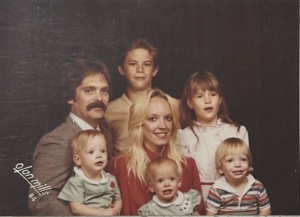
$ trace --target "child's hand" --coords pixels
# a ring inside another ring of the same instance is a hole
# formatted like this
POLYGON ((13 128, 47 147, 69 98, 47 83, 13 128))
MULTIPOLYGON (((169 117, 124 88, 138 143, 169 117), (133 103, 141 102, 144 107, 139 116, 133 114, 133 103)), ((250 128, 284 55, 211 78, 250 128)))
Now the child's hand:
POLYGON ((116 215, 114 209, 112 208, 105 208, 107 209, 103 209, 101 213, 101 215, 116 215))
POLYGON ((120 215, 120 211, 116 209, 114 209, 114 204, 110 204, 110 206, 114 211, 114 215, 120 215))

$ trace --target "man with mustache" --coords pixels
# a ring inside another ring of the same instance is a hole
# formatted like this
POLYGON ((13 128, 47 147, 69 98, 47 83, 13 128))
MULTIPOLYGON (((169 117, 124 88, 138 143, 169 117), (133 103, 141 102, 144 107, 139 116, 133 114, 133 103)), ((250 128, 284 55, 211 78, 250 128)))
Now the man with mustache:
POLYGON ((70 141, 79 131, 91 129, 100 130, 98 125, 100 120, 103 116, 109 101, 110 79, 107 67, 100 60, 81 59, 77 59, 70 67, 64 78, 65 84, 67 101, 70 106, 70 113, 66 119, 66 121, 52 131, 43 136, 37 145, 34 152, 33 161, 34 189, 31 185, 29 192, 28 206, 31 213, 35 215, 73 215, 67 202, 57 198, 60 191, 73 172, 72 150, 70 145, 70 141), (43 186, 51 186, 46 188, 43 186))

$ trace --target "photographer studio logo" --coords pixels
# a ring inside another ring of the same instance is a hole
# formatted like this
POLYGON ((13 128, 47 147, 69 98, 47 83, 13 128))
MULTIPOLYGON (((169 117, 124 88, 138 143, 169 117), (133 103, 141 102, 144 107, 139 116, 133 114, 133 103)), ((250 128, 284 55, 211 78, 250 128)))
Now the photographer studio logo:
MULTIPOLYGON (((14 169, 14 173, 17 173, 22 177, 29 183, 31 189, 32 188, 33 188, 39 196, 45 195, 49 194, 48 190, 52 189, 50 185, 39 183, 41 182, 37 179, 34 179, 34 176, 28 169, 32 167, 33 166, 24 167, 24 164, 22 163, 17 163, 14 169)), ((36 199, 35 194, 31 193, 28 197, 32 199, 33 202, 36 199)))

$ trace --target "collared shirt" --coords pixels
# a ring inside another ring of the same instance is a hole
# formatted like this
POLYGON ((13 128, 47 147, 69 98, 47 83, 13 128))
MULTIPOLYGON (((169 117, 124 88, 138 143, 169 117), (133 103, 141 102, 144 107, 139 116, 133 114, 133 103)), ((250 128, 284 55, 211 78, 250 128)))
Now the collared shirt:
POLYGON ((211 213, 223 215, 256 215, 262 210, 270 209, 270 202, 266 191, 262 183, 257 180, 250 174, 247 177, 248 182, 242 194, 240 194, 229 184, 224 176, 217 180, 215 182, 210 191, 206 201, 206 210, 211 213))
POLYGON ((98 182, 92 180, 87 177, 82 170, 82 169, 77 166, 74 167, 74 172, 80 176, 81 178, 90 183, 98 185, 99 184, 103 184, 107 182, 108 182, 108 178, 107 173, 105 173, 102 169, 101 174, 101 180, 98 182))
POLYGON ((232 137, 236 137, 241 139, 247 143, 245 144, 249 144, 248 133, 245 127, 243 126, 240 127, 239 132, 237 127, 227 123, 223 123, 219 118, 217 124, 214 126, 203 126, 201 123, 194 121, 193 131, 190 127, 178 131, 177 138, 177 144, 184 155, 194 158, 196 162, 199 171, 199 175, 202 182, 212 183, 218 178, 220 178, 215 166, 215 153, 217 148, 221 142, 228 138, 232 137))
POLYGON ((69 178, 69 179, 57 197, 65 201, 81 203, 91 207, 100 208, 109 208, 111 204, 115 201, 121 200, 120 190, 119 190, 116 179, 114 176, 101 170, 102 179, 98 182, 92 180, 86 177, 81 169, 74 166, 75 176, 69 178))
MULTIPOLYGON (((82 119, 75 115, 74 113, 70 112, 69 116, 73 119, 73 123, 74 121, 82 130, 86 130, 93 129, 95 130, 93 127, 82 119)), ((100 131, 99 125, 98 124, 96 130, 98 130, 100 131)))
POLYGON ((156 195, 154 195, 151 201, 144 205, 138 210, 138 214, 143 216, 148 215, 165 215, 163 216, 170 215, 176 215, 181 216, 188 215, 192 215, 196 207, 200 204, 201 198, 201 196, 197 190, 192 189, 187 192, 188 193, 183 193, 179 191, 177 193, 178 197, 171 203, 164 203, 161 201, 159 199, 156 195))

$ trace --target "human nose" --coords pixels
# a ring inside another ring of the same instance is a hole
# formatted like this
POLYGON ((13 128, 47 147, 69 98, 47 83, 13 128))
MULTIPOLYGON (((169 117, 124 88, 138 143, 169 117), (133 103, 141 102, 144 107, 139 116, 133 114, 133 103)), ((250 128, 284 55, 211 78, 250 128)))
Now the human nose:
POLYGON ((164 182, 164 186, 169 186, 170 184, 170 182, 167 178, 164 182))
POLYGON ((238 160, 237 159, 234 163, 235 168, 236 167, 240 167, 241 166, 241 162, 238 160))
POLYGON ((165 120, 163 119, 164 120, 160 120, 159 124, 159 128, 163 128, 162 129, 166 128, 165 120))
POLYGON ((208 95, 206 95, 204 99, 205 99, 205 103, 210 103, 211 101, 211 97, 208 95))
POLYGON ((101 152, 97 152, 96 157, 98 158, 102 158, 102 153, 101 152))
POLYGON ((102 101, 102 92, 100 91, 96 91, 95 97, 95 101, 102 101))
POLYGON ((137 67, 137 72, 141 73, 142 72, 144 71, 143 65, 142 64, 138 64, 137 67))

